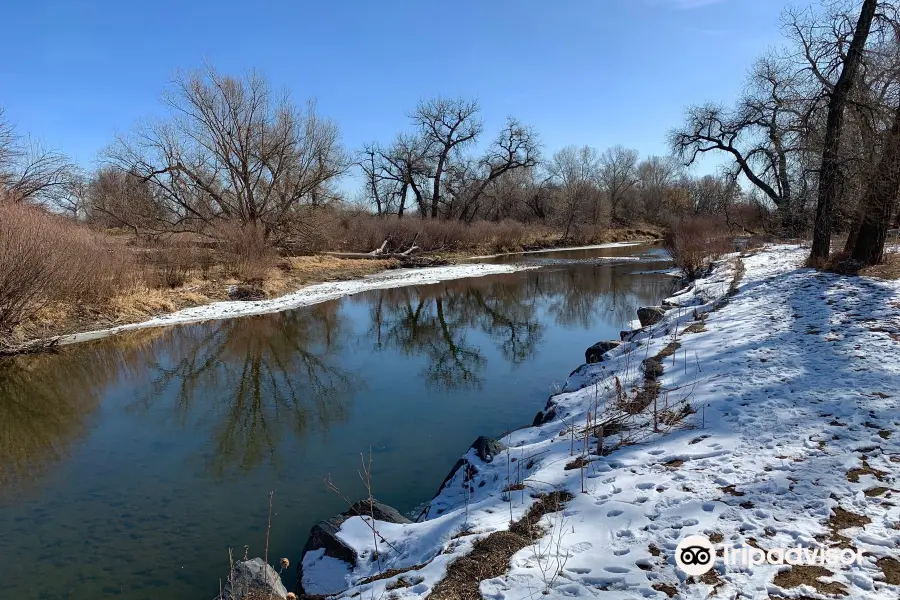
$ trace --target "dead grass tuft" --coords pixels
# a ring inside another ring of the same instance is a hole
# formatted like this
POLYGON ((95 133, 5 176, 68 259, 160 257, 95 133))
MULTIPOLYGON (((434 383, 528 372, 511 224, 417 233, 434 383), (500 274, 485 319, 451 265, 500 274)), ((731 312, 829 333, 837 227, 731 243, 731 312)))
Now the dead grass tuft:
POLYGON ((862 460, 862 468, 854 468, 849 470, 846 475, 849 482, 858 483, 860 476, 869 475, 874 476, 879 481, 883 481, 887 474, 886 472, 880 470, 874 469, 868 464, 866 460, 862 460))
POLYGON ((900 561, 892 557, 881 557, 876 562, 876 566, 881 569, 885 576, 885 582, 890 585, 900 585, 900 561))
POLYGON ((565 491, 557 491, 545 495, 534 502, 524 517, 511 525, 509 531, 501 531, 493 533, 475 543, 470 553, 457 559, 448 566, 446 576, 432 590, 428 597, 436 600, 481 600, 479 589, 480 582, 506 573, 509 567, 509 561, 514 554, 544 534, 538 523, 544 515, 561 510, 565 502, 572 500, 572 495, 565 491))

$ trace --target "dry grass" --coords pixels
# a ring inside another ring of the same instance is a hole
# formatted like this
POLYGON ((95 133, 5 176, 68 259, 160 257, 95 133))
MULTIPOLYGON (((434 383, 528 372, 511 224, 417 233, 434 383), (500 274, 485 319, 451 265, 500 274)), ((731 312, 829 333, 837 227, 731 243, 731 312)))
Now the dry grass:
POLYGON ((876 560, 876 565, 881 569, 885 576, 885 582, 890 585, 900 585, 900 561, 892 557, 883 557, 876 560))
POLYGON ((900 279, 900 253, 886 253, 883 262, 878 265, 863 268, 859 272, 860 275, 892 280, 900 279))

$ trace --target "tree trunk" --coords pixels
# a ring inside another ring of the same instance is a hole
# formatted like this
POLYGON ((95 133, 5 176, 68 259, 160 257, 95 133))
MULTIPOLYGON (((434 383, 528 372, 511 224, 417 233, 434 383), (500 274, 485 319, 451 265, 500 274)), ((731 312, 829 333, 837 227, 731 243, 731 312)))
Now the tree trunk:
POLYGON ((810 258, 812 262, 820 262, 828 258, 830 252, 832 216, 835 203, 840 196, 843 180, 839 160, 839 153, 844 117, 844 109, 855 82, 862 59, 862 54, 866 43, 877 6, 877 0, 864 0, 851 43, 840 76, 832 91, 828 107, 825 137, 820 170, 816 216, 814 224, 813 242, 810 258))
POLYGON ((867 265, 879 264, 883 257, 886 234, 900 188, 900 104, 898 104, 891 129, 887 134, 878 168, 870 178, 859 211, 861 218, 852 253, 852 258, 867 265))

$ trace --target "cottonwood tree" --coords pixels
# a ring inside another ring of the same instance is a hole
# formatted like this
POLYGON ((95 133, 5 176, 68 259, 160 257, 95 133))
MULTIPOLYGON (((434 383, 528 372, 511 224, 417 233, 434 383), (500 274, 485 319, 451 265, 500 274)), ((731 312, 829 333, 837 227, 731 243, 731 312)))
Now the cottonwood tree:
POLYGON ((827 259, 830 253, 833 209, 841 194, 842 179, 840 149, 843 130, 845 107, 849 101, 864 59, 864 52, 878 4, 877 0, 864 0, 851 35, 843 25, 848 21, 844 13, 833 16, 830 36, 821 36, 821 26, 814 21, 805 22, 797 18, 792 26, 810 71, 824 88, 828 98, 828 104, 821 163, 819 170, 817 203, 810 260, 815 263, 827 259), (839 51, 835 54, 831 49, 835 45, 831 38, 836 38, 839 51))
POLYGON ((758 61, 751 70, 746 92, 733 108, 712 104, 693 106, 687 110, 685 125, 669 133, 669 141, 673 151, 687 165, 693 164, 699 156, 708 153, 725 153, 734 161, 733 175, 742 175, 774 205, 780 216, 781 229, 790 235, 800 229, 797 188, 796 182, 805 180, 804 159, 811 116, 815 109, 815 101, 803 85, 803 78, 785 61, 776 56, 768 56, 758 61))
POLYGON ((871 177, 861 202, 861 219, 852 251, 852 258, 867 265, 878 264, 882 260, 889 221, 896 205, 900 186, 900 101, 898 101, 891 129, 886 134, 881 157, 877 167, 871 177))
POLYGON ((435 98, 420 102, 412 117, 419 129, 429 151, 433 165, 430 174, 431 184, 429 214, 432 218, 438 218, 442 192, 442 181, 452 153, 460 150, 467 144, 475 140, 482 130, 482 123, 478 116, 478 103, 460 98, 435 98))
MULTIPOLYGON (((616 222, 621 215, 622 206, 628 194, 638 182, 638 178, 636 169, 638 161, 638 151, 626 148, 617 144, 600 155, 598 165, 598 179, 609 200, 612 220, 616 222)), ((598 215, 595 211, 591 216, 594 224, 598 222, 598 215)))
MULTIPOLYGON (((150 183, 156 206, 152 214, 136 215, 151 231, 188 231, 209 233, 223 219, 236 221, 245 227, 261 230, 267 238, 277 242, 296 230, 303 208, 323 206, 334 196, 330 186, 350 166, 339 141, 337 125, 319 115, 312 103, 298 109, 286 95, 273 95, 266 79, 256 71, 239 78, 220 74, 212 68, 179 76, 164 102, 171 112, 170 118, 138 129, 132 136, 120 139, 107 153, 109 163, 150 183)), ((115 216, 129 225, 135 220, 132 215, 122 214, 115 216)))

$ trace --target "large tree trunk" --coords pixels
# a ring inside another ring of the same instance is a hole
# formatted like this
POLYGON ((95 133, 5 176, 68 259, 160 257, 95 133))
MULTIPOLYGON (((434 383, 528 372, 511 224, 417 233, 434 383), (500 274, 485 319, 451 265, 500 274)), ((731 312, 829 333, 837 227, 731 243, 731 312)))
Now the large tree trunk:
POLYGON ((900 188, 900 104, 898 104, 891 129, 887 134, 878 168, 872 175, 868 183, 865 195, 862 200, 859 213, 861 218, 852 253, 852 258, 867 265, 873 265, 882 261, 886 234, 900 188))
POLYGON ((864 0, 863 4, 850 46, 840 76, 832 91, 828 107, 825 137, 819 178, 818 197, 810 262, 821 262, 828 258, 830 252, 832 215, 835 202, 840 195, 843 179, 839 162, 839 153, 844 117, 844 109, 855 82, 862 60, 863 52, 877 7, 877 0, 864 0))

